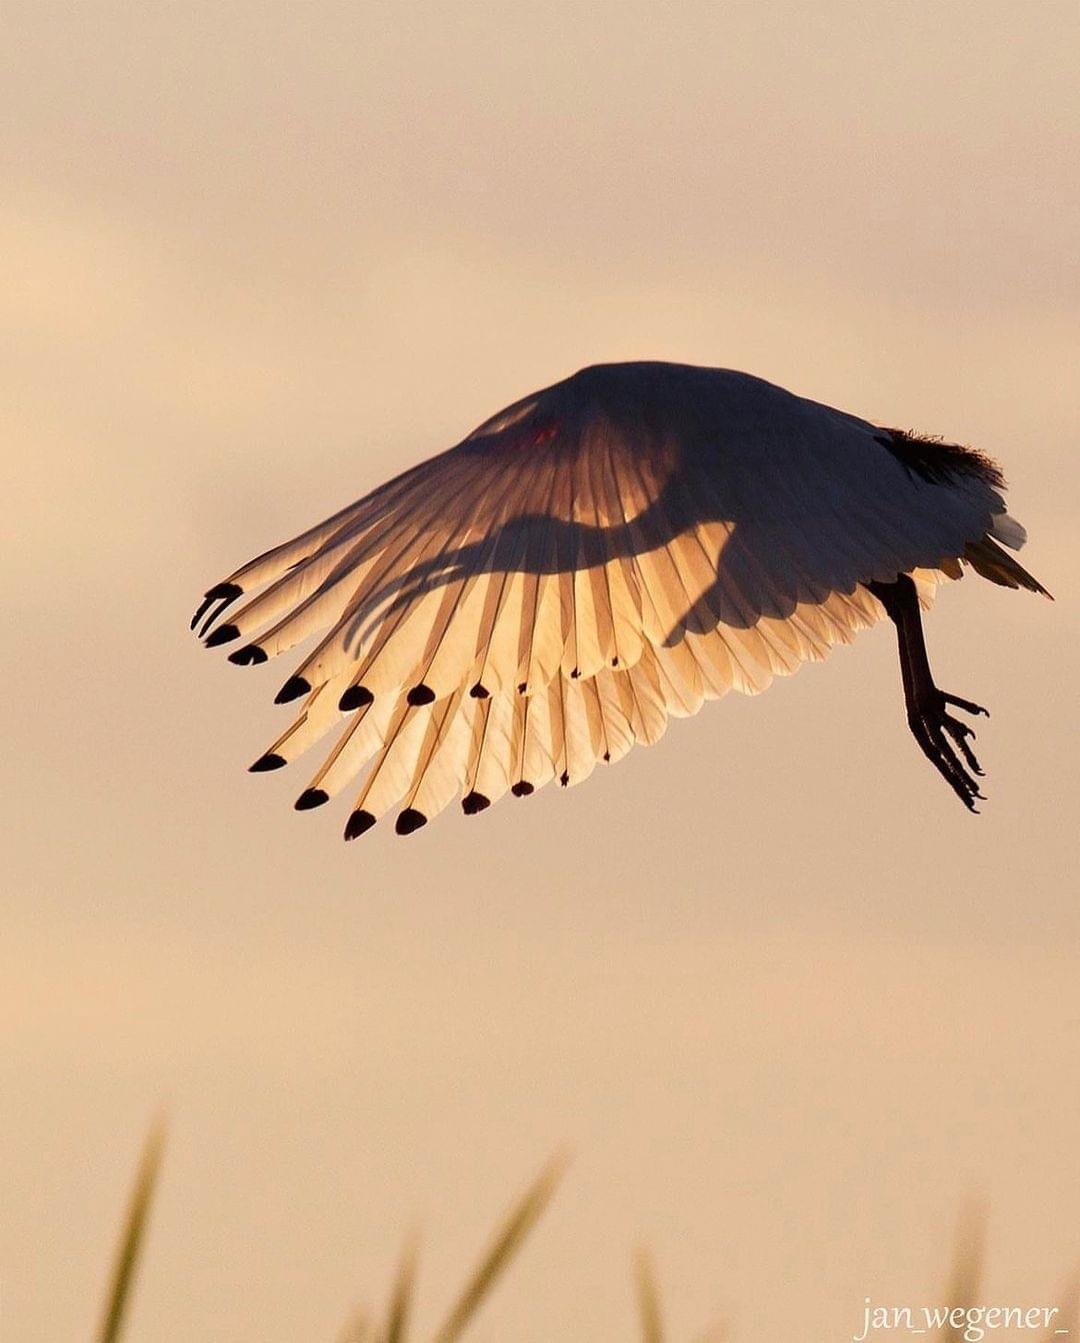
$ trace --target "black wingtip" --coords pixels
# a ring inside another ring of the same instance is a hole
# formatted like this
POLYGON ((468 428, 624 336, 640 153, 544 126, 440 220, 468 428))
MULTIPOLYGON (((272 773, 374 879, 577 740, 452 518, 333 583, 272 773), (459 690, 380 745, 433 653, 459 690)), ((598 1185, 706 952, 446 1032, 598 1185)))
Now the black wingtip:
POLYGON ((398 815, 395 825, 395 832, 400 835, 410 835, 422 827, 427 823, 427 816, 414 808, 406 808, 398 815))
POLYGON ((284 757, 272 752, 268 752, 255 761, 249 768, 249 772, 257 773, 273 771, 283 767, 288 763, 284 757))
POLYGON ((434 702, 436 698, 434 691, 427 684, 420 683, 409 690, 406 697, 408 704, 415 706, 421 706, 434 702))
POLYGON ((217 647, 232 641, 240 637, 240 631, 234 624, 227 623, 218 627, 206 638, 204 647, 209 648, 217 647))
POLYGON ((350 841, 362 835, 376 823, 376 817, 366 810, 358 809, 351 814, 345 827, 344 836, 345 840, 350 841))
POLYGON ((338 705, 339 711, 348 712, 363 707, 373 702, 374 696, 367 688, 361 685, 349 686, 340 698, 338 705))
POLYGON ((311 810, 324 804, 330 799, 327 792, 318 788, 308 788, 299 796, 294 805, 295 809, 299 811, 311 810))
MULTIPOLYGON (((212 624, 232 602, 242 595, 243 589, 235 583, 228 582, 217 584, 206 592, 200 605, 191 620, 190 628, 194 631, 216 602, 222 603, 208 619, 206 625, 212 624)), ((201 633, 205 634, 205 627, 201 633)))
POLYGON ((516 797, 523 797, 528 796, 534 792, 534 786, 526 780, 521 780, 514 783, 511 788, 512 795, 516 797))
POLYGON ((293 676, 284 684, 275 697, 275 704, 285 704, 311 692, 310 683, 301 676, 293 676))
POLYGON ((462 798, 462 811, 467 815, 477 814, 490 806, 490 799, 479 792, 471 791, 462 798))
POLYGON ((569 773, 565 770, 560 776, 559 782, 562 787, 567 787, 569 784, 569 773))
POLYGON ((235 665, 244 666, 260 664, 268 661, 268 655, 259 645, 251 644, 243 647, 230 654, 228 660, 235 665))
POLYGON ((490 693, 485 686, 478 682, 471 687, 469 693, 472 698, 481 699, 488 699, 490 693))

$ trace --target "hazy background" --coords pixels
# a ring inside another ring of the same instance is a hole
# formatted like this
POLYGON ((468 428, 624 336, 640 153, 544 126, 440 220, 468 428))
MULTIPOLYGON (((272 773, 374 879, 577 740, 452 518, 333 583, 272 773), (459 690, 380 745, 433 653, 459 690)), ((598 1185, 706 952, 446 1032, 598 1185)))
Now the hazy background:
POLYGON ((990 1199, 990 1286, 997 1302, 1050 1302, 1080 1254, 1076 687, 1077 22, 1072 2, 646 4, 55 4, 7 2, 3 24, 1 241, 5 435, 3 793, 7 828, 0 967, 0 1336, 32 1343, 86 1336, 95 1317, 136 1151, 153 1109, 167 1106, 173 1134, 132 1325, 133 1339, 329 1340, 358 1295, 382 1296, 407 1229, 424 1228, 422 1320, 433 1322, 503 1208, 557 1145, 576 1154, 560 1196, 476 1334, 489 1340, 624 1339, 631 1331, 630 1254, 640 1239, 653 1247, 676 1338, 725 1315, 742 1338, 846 1340, 861 1327, 863 1299, 914 1304, 939 1295, 956 1211, 971 1190, 990 1199), (741 367, 880 422, 942 432, 1002 458, 1031 541, 1024 558, 1058 603, 968 580, 943 592, 928 631, 940 684, 992 707, 978 744, 990 774, 983 816, 968 817, 906 735, 891 633, 880 628, 753 702, 734 695, 579 789, 505 803, 469 822, 456 809, 408 841, 385 825, 348 847, 339 838, 348 803, 308 816, 290 810, 306 767, 263 778, 243 772, 279 731, 281 664, 242 673, 189 638, 186 621, 207 583, 460 436, 503 404, 590 361, 653 357, 741 367))

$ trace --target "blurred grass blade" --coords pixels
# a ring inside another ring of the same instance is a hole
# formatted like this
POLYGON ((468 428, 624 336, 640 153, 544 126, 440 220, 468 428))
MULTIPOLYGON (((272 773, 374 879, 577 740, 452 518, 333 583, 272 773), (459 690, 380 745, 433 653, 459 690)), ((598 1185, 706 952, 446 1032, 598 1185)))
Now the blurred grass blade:
POLYGON ((436 1335, 433 1343, 453 1343, 458 1339, 489 1293, 495 1281, 507 1266, 544 1211, 554 1192, 565 1165, 563 1158, 555 1158, 544 1169, 516 1206, 510 1212, 495 1237, 491 1247, 472 1277, 446 1321, 436 1335))
POLYGON ((415 1237, 407 1243, 402 1255, 391 1297, 387 1325, 384 1335, 385 1343, 405 1343, 413 1298, 417 1257, 417 1243, 415 1237))
POLYGON ((125 1313, 131 1293, 142 1244, 146 1231, 152 1199, 159 1171, 165 1140, 165 1123, 158 1118, 152 1125, 145 1141, 115 1261, 111 1284, 98 1337, 100 1343, 113 1343, 119 1339, 125 1313))
POLYGON ((357 1307, 349 1317, 337 1338, 337 1343, 375 1343, 376 1335, 366 1311, 361 1307, 357 1307))
POLYGON ((1059 1315, 1052 1323, 1043 1337, 1044 1343, 1061 1336, 1063 1330, 1065 1336, 1075 1336, 1080 1310, 1080 1274, 1075 1274, 1067 1281, 1059 1298, 1059 1315))
POLYGON ((663 1329, 658 1290, 650 1258, 644 1250, 639 1250, 635 1262, 635 1276, 641 1325, 641 1336, 644 1343, 663 1343, 663 1329))
MULTIPOLYGON (((962 1207, 958 1219, 952 1269, 947 1290, 947 1300, 950 1306, 969 1309, 977 1305, 980 1292, 985 1250, 987 1216, 984 1202, 979 1199, 968 1199, 962 1207)), ((950 1324, 941 1335, 951 1343, 962 1343, 964 1329, 950 1324)))

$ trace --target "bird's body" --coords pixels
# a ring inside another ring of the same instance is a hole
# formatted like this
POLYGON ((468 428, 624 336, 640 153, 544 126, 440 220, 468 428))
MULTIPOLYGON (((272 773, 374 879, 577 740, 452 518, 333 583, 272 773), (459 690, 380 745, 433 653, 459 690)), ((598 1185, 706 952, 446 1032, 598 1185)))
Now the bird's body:
POLYGON ((210 590, 195 620, 210 647, 243 639, 231 660, 257 664, 327 630, 278 695, 279 703, 305 697, 301 715, 252 769, 284 766, 349 715, 339 740, 296 803, 301 810, 322 804, 360 772, 366 776, 345 833, 352 838, 397 806, 399 833, 416 829, 461 791, 465 812, 479 811, 507 791, 523 797, 550 780, 579 783, 596 765, 658 738, 670 716, 685 716, 732 688, 752 694, 888 613, 898 629, 909 719, 920 745, 968 806, 978 795, 968 729, 947 713, 922 652, 919 604, 966 563, 997 583, 1046 591, 998 545, 1019 546, 1025 533, 1006 513, 999 470, 970 450, 879 427, 739 372, 650 362, 592 366, 505 409, 449 450, 415 467, 299 537, 262 555, 210 590), (249 598, 225 624, 220 617, 241 596, 249 598))

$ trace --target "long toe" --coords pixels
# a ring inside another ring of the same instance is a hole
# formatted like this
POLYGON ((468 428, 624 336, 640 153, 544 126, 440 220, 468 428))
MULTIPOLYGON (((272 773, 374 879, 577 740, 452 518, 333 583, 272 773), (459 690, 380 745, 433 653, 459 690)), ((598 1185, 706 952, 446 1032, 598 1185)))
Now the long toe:
POLYGON ((969 810, 976 811, 975 802, 984 799, 976 777, 982 775, 982 770, 967 741, 968 737, 974 735, 970 727, 945 712, 945 696, 940 694, 909 719, 912 732, 922 751, 969 810))
POLYGON ((989 717, 989 710, 982 706, 970 701, 945 692, 940 692, 944 702, 973 715, 980 715, 989 717))
POLYGON ((942 714, 942 724, 944 731, 948 734, 959 749, 968 767, 978 776, 984 776, 984 772, 969 742, 975 739, 973 728, 948 714, 942 714))

